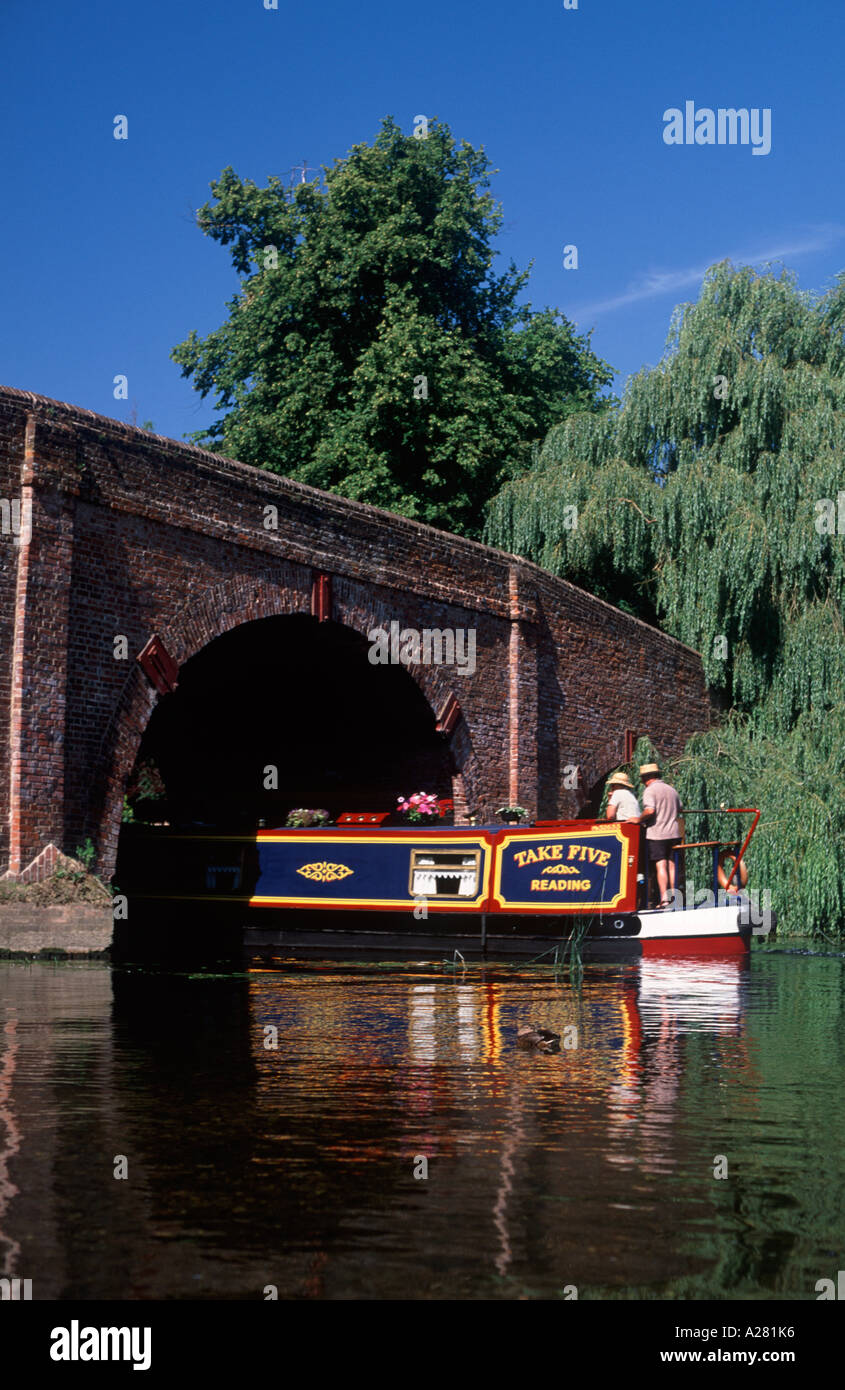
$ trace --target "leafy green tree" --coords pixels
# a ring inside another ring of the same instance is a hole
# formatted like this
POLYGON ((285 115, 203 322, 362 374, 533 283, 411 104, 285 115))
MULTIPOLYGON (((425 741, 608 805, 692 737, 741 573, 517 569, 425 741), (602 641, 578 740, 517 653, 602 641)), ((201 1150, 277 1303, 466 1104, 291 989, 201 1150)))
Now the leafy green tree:
POLYGON ((774 898, 791 905, 793 930, 840 930, 845 862, 845 790, 841 777, 845 727, 845 506, 838 506, 845 452, 845 276, 821 299, 798 292, 793 275, 756 272, 722 263, 709 271, 698 302, 677 309, 663 361, 631 379, 619 409, 597 417, 575 416, 551 431, 531 471, 505 485, 489 508, 486 538, 653 620, 702 653, 706 679, 731 716, 725 726, 695 739, 675 774, 688 805, 757 804, 765 811, 757 855, 774 898))
POLYGON ((600 395, 613 373, 556 310, 535 311, 516 302, 529 276, 511 264, 503 274, 493 273, 494 241, 502 216, 489 192, 489 164, 484 152, 454 141, 446 125, 432 121, 426 139, 407 136, 388 118, 373 145, 360 144, 325 172, 325 189, 316 181, 288 190, 273 176, 264 189, 226 169, 212 186, 213 199, 197 215, 202 231, 230 249, 234 268, 243 279, 224 325, 201 341, 193 331, 171 354, 204 397, 212 393, 222 418, 192 439, 243 461, 455 531, 479 535, 484 505, 510 473, 523 472, 548 429, 575 411, 600 411, 607 403, 600 395))

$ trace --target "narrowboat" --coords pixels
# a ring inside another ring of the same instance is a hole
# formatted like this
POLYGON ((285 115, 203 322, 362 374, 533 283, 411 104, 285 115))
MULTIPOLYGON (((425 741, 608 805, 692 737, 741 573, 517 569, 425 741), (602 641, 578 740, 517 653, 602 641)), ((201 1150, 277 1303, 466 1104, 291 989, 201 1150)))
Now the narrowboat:
POLYGON ((539 821, 526 825, 397 827, 380 824, 384 817, 346 812, 335 827, 260 829, 256 837, 257 877, 248 902, 252 915, 245 934, 246 945, 258 953, 313 951, 348 943, 365 952, 440 951, 449 944, 462 955, 541 955, 574 945, 583 957, 744 953, 752 935, 768 933, 774 921, 734 881, 747 882, 743 857, 759 818, 755 809, 686 813, 749 815, 755 817, 743 842, 699 841, 677 846, 675 883, 682 885, 685 849, 709 847, 713 850, 713 886, 692 906, 679 887, 672 908, 649 908, 644 836, 638 826, 606 821, 539 821))
POLYGON ((387 824, 389 813, 345 812, 334 825, 269 828, 238 834, 162 829, 137 833, 117 876, 128 892, 133 922, 146 907, 146 925, 177 919, 182 927, 189 907, 202 927, 234 922, 249 956, 259 960, 351 950, 367 958, 401 955, 484 957, 544 957, 576 950, 582 958, 744 953, 752 935, 769 932, 775 919, 742 890, 747 879, 743 857, 760 816, 754 809, 722 809, 698 814, 754 816, 744 840, 682 842, 675 851, 677 891, 671 909, 649 907, 645 837, 638 825, 583 819, 495 825, 387 824), (713 856, 713 887, 689 902, 684 875, 685 850, 710 846, 713 856))

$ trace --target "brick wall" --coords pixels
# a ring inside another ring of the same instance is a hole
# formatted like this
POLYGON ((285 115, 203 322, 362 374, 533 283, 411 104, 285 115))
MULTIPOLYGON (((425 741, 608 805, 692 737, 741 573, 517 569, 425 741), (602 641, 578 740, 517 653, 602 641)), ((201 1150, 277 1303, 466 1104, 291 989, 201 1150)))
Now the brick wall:
POLYGON ((5 535, 0 543, 0 867, 18 875, 49 842, 71 851, 90 834, 105 873, 113 868, 125 784, 158 695, 133 659, 155 632, 179 665, 236 625, 272 615, 310 613, 315 573, 332 575, 332 618, 363 633, 394 619, 411 628, 475 627, 478 666, 473 676, 459 676, 447 666, 421 666, 412 672, 436 714, 452 691, 464 712, 451 737, 456 805, 490 811, 500 800, 515 799, 543 816, 574 813, 580 798, 560 787, 564 766, 578 763, 587 787, 623 757, 625 729, 649 732, 665 757, 678 753, 692 732, 707 726, 711 716, 699 659, 693 651, 537 567, 491 549, 72 407, 0 387, 0 483, 10 498, 32 483, 33 532, 27 549, 5 535), (115 660, 115 637, 127 638, 130 660, 115 660), (267 506, 278 509, 278 530, 264 527, 267 506))
MULTIPOLYGON (((18 577, 20 542, 13 534, 0 534, 0 865, 7 865, 9 852, 10 780, 10 725, 12 694, 12 654, 15 632, 16 589, 18 577)), ((25 445, 26 413, 19 408, 8 411, 0 410, 0 496, 9 502, 21 496, 25 445)))

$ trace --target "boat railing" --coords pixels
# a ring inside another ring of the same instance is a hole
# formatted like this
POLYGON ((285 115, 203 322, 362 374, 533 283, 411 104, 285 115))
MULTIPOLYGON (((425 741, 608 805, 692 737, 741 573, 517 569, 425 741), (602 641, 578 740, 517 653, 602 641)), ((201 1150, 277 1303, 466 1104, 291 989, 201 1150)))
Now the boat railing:
POLYGON ((737 837, 729 840, 683 841, 675 847, 674 855, 677 875, 679 868, 679 854, 688 849, 712 847, 713 851, 713 890, 716 894, 719 888, 718 875, 720 853, 726 849, 736 850, 734 862, 726 882, 724 891, 728 891, 754 833, 761 814, 758 808, 683 808, 682 813, 683 818, 696 815, 750 815, 754 818, 741 844, 737 837))

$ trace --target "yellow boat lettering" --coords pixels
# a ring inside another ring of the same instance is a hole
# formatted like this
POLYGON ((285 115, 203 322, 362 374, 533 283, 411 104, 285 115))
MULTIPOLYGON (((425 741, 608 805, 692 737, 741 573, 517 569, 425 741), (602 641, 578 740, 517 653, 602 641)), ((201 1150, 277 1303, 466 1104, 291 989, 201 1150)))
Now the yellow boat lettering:
POLYGON ((541 878, 531 880, 530 891, 589 891, 591 887, 590 880, 583 879, 560 881, 562 880, 541 878))
POLYGON ((519 868, 542 861, 554 861, 562 859, 563 845, 557 844, 539 846, 535 849, 531 849, 514 852, 514 859, 519 868))
POLYGON ((610 852, 587 845, 580 845, 576 843, 569 846, 567 858, 570 862, 575 859, 582 861, 586 860, 601 867, 605 867, 610 861, 610 852))

